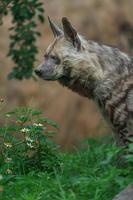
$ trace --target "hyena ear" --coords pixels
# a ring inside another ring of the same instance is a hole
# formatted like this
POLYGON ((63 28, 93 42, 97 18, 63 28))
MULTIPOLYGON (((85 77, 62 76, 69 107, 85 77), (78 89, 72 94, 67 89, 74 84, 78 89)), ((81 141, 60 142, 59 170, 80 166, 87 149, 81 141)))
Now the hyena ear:
POLYGON ((69 21, 66 17, 63 17, 62 20, 63 27, 65 38, 66 36, 66 39, 72 42, 74 47, 77 48, 78 52, 81 48, 81 41, 76 30, 75 30, 69 21))
POLYGON ((54 37, 59 37, 57 36, 63 35, 63 31, 51 20, 49 16, 48 17, 48 21, 52 31, 54 35, 54 37))

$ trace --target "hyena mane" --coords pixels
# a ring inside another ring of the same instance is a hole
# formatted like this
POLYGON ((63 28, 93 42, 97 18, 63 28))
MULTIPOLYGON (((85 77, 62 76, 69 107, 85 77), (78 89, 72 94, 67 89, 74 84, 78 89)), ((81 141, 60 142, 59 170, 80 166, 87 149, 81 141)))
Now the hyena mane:
POLYGON ((133 58, 115 47, 103 44, 100 44, 94 41, 88 41, 78 34, 66 17, 62 19, 63 26, 63 31, 56 26, 49 18, 50 25, 55 37, 54 41, 49 46, 45 54, 45 61, 35 70, 36 74, 45 80, 58 80, 62 85, 66 86, 76 92, 83 96, 90 98, 94 100, 101 110, 106 119, 109 121, 116 136, 117 142, 118 145, 127 146, 129 142, 133 139, 133 71, 133 58))

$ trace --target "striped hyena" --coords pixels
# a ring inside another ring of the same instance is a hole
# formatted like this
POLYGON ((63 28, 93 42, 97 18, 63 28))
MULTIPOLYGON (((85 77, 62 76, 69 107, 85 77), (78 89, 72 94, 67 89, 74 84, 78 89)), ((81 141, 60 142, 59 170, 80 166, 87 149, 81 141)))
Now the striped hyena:
POLYGON ((117 140, 118 145, 124 146, 127 145, 133 135, 133 57, 131 57, 119 50, 118 48, 103 44, 98 43, 93 41, 87 41, 80 35, 76 31, 68 20, 65 16, 62 20, 63 27, 63 31, 55 24, 49 19, 49 23, 51 27, 52 31, 54 35, 54 41, 50 44, 45 53, 44 58, 45 58, 43 63, 39 65, 35 72, 39 77, 45 80, 55 80, 59 81, 62 85, 66 86, 76 92, 83 96, 93 99, 98 105, 102 112, 104 116, 112 126, 112 128, 115 133, 117 140))

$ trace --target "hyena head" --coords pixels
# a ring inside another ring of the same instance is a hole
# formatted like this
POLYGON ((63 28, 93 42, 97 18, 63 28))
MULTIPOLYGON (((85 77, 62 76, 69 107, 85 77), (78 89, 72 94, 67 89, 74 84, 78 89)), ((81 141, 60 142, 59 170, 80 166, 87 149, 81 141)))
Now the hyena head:
POLYGON ((101 75, 101 69, 96 59, 95 58, 95 54, 93 53, 88 56, 88 44, 86 40, 81 36, 76 31, 66 17, 64 17, 63 19, 62 17, 63 30, 62 30, 48 18, 50 26, 54 35, 54 41, 50 44, 46 50, 44 57, 44 61, 36 68, 35 73, 41 78, 45 80, 57 80, 63 84, 68 86, 72 85, 72 83, 78 80, 78 81, 85 82, 89 82, 89 77, 91 80, 96 78, 95 77, 95 76, 100 77, 101 75), (99 68, 99 72, 97 74, 97 72, 99 68))

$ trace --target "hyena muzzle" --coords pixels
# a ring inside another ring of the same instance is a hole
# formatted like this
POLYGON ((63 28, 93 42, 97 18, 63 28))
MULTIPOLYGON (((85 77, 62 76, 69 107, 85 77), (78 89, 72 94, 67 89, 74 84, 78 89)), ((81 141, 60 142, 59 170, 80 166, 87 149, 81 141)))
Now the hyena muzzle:
POLYGON ((111 125, 114 132, 117 140, 117 144, 123 146, 127 146, 129 142, 133 140, 133 57, 129 56, 118 49, 118 48, 103 44, 100 44, 94 41, 87 41, 80 35, 77 32, 71 24, 66 17, 62 18, 63 30, 62 30, 54 23, 48 18, 50 26, 54 35, 54 40, 49 46, 46 50, 44 57, 44 62, 38 66, 35 72, 39 77, 45 80, 55 80, 59 81, 62 85, 66 86, 76 92, 83 96, 93 99, 98 105, 104 116, 111 125))

